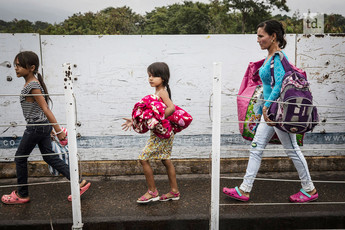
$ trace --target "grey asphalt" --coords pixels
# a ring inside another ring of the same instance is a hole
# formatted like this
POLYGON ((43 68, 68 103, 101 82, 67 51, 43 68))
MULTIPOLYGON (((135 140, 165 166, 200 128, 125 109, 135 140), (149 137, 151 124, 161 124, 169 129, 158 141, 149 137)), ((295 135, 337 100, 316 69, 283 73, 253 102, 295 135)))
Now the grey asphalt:
MULTIPOLYGON (((180 201, 154 202, 144 205, 136 203, 136 199, 147 191, 143 174, 138 176, 104 177, 87 177, 92 184, 89 191, 82 196, 82 216, 84 225, 83 229, 166 229, 170 230, 175 229, 181 230, 188 229, 209 229, 211 180, 209 175, 177 175, 181 197, 180 201)), ((309 204, 292 204, 288 202, 288 197, 300 189, 300 183, 275 181, 256 181, 248 203, 243 203, 226 197, 221 191, 223 186, 232 187, 240 184, 240 180, 222 178, 220 182, 220 216, 219 229, 345 229, 345 204, 333 204, 323 202, 345 202, 345 184, 315 182, 319 195, 319 199, 309 204)), ((55 229, 72 229, 72 214, 71 203, 67 201, 69 183, 54 184, 30 186, 31 203, 20 205, 8 205, 0 204, 0 229, 55 229)), ((311 172, 313 180, 338 181, 345 181, 345 171, 335 171, 331 172, 311 172)), ((257 177, 270 178, 298 179, 297 173, 276 173, 260 173, 257 177)), ((169 191, 169 184, 166 176, 158 175, 155 181, 161 194, 169 191)), ((63 179, 56 177, 30 178, 30 182, 53 181, 63 181, 63 179)), ((15 184, 15 179, 0 179, 0 185, 15 184)), ((0 188, 0 194, 7 194, 14 189, 8 188, 0 188)), ((221 177, 232 177, 243 176, 243 174, 226 174, 221 177)))

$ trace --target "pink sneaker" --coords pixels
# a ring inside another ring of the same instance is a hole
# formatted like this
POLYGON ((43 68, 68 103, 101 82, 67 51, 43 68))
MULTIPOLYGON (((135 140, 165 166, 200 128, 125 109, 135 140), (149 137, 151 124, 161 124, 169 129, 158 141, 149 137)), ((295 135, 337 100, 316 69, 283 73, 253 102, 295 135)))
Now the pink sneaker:
POLYGON ((21 204, 26 203, 30 201, 30 198, 21 198, 18 196, 16 191, 14 191, 9 195, 3 195, 1 199, 2 202, 6 204, 21 204))
POLYGON ((223 189, 223 193, 232 198, 238 200, 245 202, 249 200, 249 197, 247 197, 243 195, 242 195, 237 186, 234 188, 230 188, 224 187, 223 189))
POLYGON ((291 202, 298 203, 303 203, 313 201, 317 199, 318 199, 318 194, 317 192, 313 195, 308 194, 305 190, 301 189, 298 193, 291 195, 289 199, 291 202))

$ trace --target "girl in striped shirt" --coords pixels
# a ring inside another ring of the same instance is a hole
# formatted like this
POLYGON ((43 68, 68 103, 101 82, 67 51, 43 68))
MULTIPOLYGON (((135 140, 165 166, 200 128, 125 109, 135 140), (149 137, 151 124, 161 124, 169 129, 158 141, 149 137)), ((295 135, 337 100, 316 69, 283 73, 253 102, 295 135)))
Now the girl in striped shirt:
MULTIPOLYGON (((70 179, 70 174, 69 167, 64 161, 60 159, 58 155, 47 155, 53 152, 51 142, 51 134, 53 127, 55 132, 55 133, 60 141, 65 140, 66 134, 57 123, 56 119, 52 112, 49 108, 48 103, 51 100, 48 95, 48 91, 42 76, 38 71, 39 65, 39 58, 34 52, 28 51, 18 53, 14 60, 14 65, 17 77, 22 77, 26 80, 24 86, 21 92, 20 101, 24 117, 28 125, 25 130, 18 148, 15 155, 16 170, 17 176, 18 190, 13 192, 9 195, 3 195, 1 199, 4 204, 17 204, 26 203, 30 201, 29 193, 27 184, 28 182, 28 173, 27 162, 28 156, 32 151, 37 144, 39 148, 44 160, 45 161, 68 179, 70 179)), ((90 183, 82 179, 80 181, 80 194, 82 194, 90 187, 90 183)), ((71 200, 71 196, 68 196, 68 200, 71 200)))

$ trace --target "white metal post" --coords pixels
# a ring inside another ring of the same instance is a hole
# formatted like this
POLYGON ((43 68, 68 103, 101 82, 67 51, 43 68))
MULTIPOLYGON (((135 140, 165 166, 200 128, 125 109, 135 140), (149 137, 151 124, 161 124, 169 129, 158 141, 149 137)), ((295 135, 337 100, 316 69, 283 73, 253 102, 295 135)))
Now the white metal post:
POLYGON ((82 221, 80 196, 79 177, 78 164, 77 151, 76 128, 76 116, 75 103, 73 91, 73 78, 72 76, 71 65, 68 63, 63 64, 64 72, 64 85, 66 108, 67 127, 68 133, 69 161, 70 175, 71 192, 72 198, 72 206, 73 224, 72 229, 82 229, 83 225, 82 221))
POLYGON ((210 230, 219 230, 219 198, 220 176, 220 148, 221 126, 221 73, 222 63, 217 63, 217 62, 213 64, 213 113, 212 118, 213 116, 212 129, 212 155, 211 188, 211 211, 210 230))

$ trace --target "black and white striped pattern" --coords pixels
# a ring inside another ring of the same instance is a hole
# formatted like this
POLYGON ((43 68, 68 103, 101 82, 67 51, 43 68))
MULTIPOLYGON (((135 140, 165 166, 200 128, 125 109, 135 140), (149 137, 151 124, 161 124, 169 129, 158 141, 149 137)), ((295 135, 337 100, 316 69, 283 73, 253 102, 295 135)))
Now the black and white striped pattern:
POLYGON ((32 102, 29 102, 25 100, 26 95, 25 97, 24 95, 30 94, 32 89, 40 89, 43 95, 45 93, 43 89, 39 83, 35 81, 32 81, 23 88, 21 92, 20 101, 23 112, 24 117, 27 123, 39 123, 47 121, 47 117, 45 115, 43 111, 36 101, 32 102))

